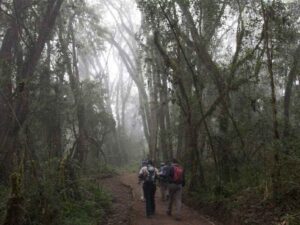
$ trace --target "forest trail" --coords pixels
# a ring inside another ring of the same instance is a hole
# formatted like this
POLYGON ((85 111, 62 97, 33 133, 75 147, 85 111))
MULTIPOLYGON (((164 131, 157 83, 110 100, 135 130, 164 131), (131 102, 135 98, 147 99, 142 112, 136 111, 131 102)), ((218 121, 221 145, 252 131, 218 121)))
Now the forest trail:
POLYGON ((112 201, 112 206, 109 214, 105 220, 103 224, 108 225, 131 225, 131 221, 132 215, 131 217, 132 201, 132 194, 130 190, 127 186, 124 185, 119 176, 108 176, 100 181, 101 184, 104 189, 105 190, 111 193, 112 201))
POLYGON ((124 174, 120 177, 122 182, 126 185, 131 187, 133 192, 133 219, 134 223, 131 225, 191 225, 216 225, 209 221, 202 216, 194 210, 184 205, 182 209, 182 221, 177 221, 171 216, 166 215, 166 202, 162 202, 160 198, 160 191, 157 187, 156 196, 156 212, 154 216, 150 219, 146 218, 145 213, 145 203, 140 200, 140 187, 138 184, 137 177, 136 173, 131 173, 127 174, 124 174))

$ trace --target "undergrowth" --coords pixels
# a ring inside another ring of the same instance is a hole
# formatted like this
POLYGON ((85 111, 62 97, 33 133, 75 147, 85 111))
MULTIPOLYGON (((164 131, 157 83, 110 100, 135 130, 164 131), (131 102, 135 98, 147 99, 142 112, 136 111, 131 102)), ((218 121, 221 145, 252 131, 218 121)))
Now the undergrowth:
MULTIPOLYGON (((67 167, 64 171, 64 176, 62 173, 58 161, 52 161, 44 164, 39 170, 43 170, 43 176, 38 177, 27 175, 27 179, 23 179, 21 194, 25 200, 22 206, 25 213, 23 220, 25 225, 99 225, 103 224, 111 209, 112 199, 111 195, 101 187, 101 181, 96 174, 79 174, 75 167, 67 167)), ((10 190, 4 186, 0 186, 0 224, 4 224, 3 223, 7 209, 7 204, 10 194, 10 190)), ((109 171, 112 173, 108 168, 105 172, 109 171)))
POLYGON ((140 164, 142 164, 138 161, 135 162, 127 164, 126 165, 121 167, 117 169, 119 173, 122 173, 127 172, 131 173, 139 171, 140 167, 140 164))
POLYGON ((6 203, 8 199, 9 193, 9 189, 3 185, 0 185, 0 222, 4 220, 5 215, 6 211, 6 203))
MULTIPOLYGON (((225 183, 221 183, 222 187, 219 187, 212 168, 206 172, 206 184, 198 186, 193 190, 185 193, 188 203, 211 214, 215 217, 216 214, 220 214, 219 219, 230 214, 232 218, 236 217, 240 218, 238 224, 245 225, 255 225, 259 224, 270 225, 300 225, 300 163, 294 158, 282 158, 281 163, 281 167, 280 194, 277 201, 274 200, 272 194, 272 185, 270 173, 269 173, 258 167, 246 167, 240 168, 240 175, 225 183)), ((205 165, 207 169, 211 165, 205 165)), ((187 176, 189 180, 193 178, 187 176)))

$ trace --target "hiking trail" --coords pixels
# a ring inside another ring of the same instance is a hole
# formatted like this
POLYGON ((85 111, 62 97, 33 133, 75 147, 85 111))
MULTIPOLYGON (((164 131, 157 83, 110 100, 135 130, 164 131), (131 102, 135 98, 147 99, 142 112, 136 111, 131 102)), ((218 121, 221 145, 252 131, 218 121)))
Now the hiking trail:
POLYGON ((160 198, 160 191, 158 187, 157 188, 155 197, 156 207, 156 211, 154 216, 150 219, 146 218, 145 213, 145 203, 140 200, 141 190, 140 192, 140 187, 138 184, 137 173, 130 173, 128 174, 124 174, 120 176, 121 182, 128 186, 132 189, 133 201, 132 209, 133 217, 132 219, 133 223, 132 225, 192 225, 216 225, 215 223, 211 222, 207 219, 199 214, 199 213, 183 204, 182 209, 182 220, 178 221, 177 222, 173 216, 168 216, 166 213, 167 206, 167 202, 163 202, 160 198))

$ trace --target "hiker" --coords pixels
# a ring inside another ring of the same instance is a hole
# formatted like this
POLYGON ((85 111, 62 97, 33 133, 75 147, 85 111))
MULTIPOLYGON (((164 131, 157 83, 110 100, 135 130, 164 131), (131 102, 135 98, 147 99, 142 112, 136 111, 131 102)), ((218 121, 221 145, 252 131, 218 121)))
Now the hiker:
POLYGON ((169 199, 167 213, 168 215, 172 215, 172 206, 175 201, 176 209, 175 219, 177 220, 181 220, 181 216, 182 196, 182 192, 183 188, 185 185, 185 180, 184 171, 183 167, 179 165, 178 161, 174 158, 170 169, 169 184, 169 199))
POLYGON ((141 168, 141 169, 139 173, 139 179, 143 180, 143 190, 146 203, 146 214, 147 218, 151 218, 152 214, 153 216, 155 212, 155 200, 156 184, 156 180, 158 177, 158 170, 153 166, 153 162, 150 160, 149 160, 147 165, 141 168))
MULTIPOLYGON (((140 199, 142 200, 140 201, 145 201, 143 187, 143 181, 140 177, 138 183, 140 185, 141 195, 140 199)), ((140 169, 145 166, 147 165, 148 161, 148 160, 143 159, 141 163, 140 169)))
POLYGON ((170 170, 170 165, 163 163, 161 163, 159 173, 159 185, 161 194, 161 198, 163 202, 164 201, 168 200, 169 195, 168 190, 168 185, 169 179, 168 181, 170 170))

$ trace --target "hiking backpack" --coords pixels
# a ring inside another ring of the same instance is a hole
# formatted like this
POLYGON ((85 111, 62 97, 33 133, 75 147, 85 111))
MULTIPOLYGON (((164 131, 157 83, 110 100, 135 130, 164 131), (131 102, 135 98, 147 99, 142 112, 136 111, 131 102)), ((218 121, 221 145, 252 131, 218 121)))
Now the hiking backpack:
POLYGON ((150 182, 154 183, 156 178, 155 169, 154 167, 150 165, 151 166, 147 166, 147 173, 145 178, 145 182, 150 182))
POLYGON ((168 166, 163 166, 161 170, 161 176, 166 178, 167 177, 169 176, 169 170, 170 170, 168 166))
POLYGON ((179 184, 181 184, 183 181, 183 168, 177 165, 176 165, 172 167, 174 168, 174 170, 173 179, 172 179, 174 183, 179 184))

